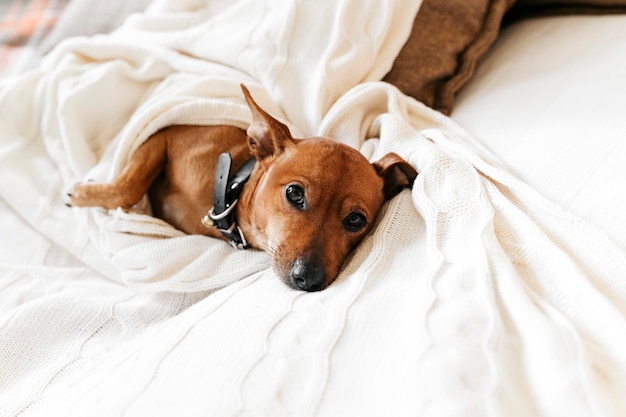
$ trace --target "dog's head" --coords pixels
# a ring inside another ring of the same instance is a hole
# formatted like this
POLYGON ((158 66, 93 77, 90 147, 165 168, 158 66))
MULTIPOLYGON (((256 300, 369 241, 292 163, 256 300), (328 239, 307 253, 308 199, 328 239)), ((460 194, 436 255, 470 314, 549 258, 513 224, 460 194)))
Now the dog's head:
POLYGON ((241 197, 250 203, 246 211, 238 214, 240 225, 252 245, 268 251, 271 255, 273 268, 285 283, 293 288, 308 291, 316 291, 327 287, 337 276, 346 257, 371 229, 383 203, 397 194, 405 187, 411 187, 417 175, 416 170, 399 156, 391 153, 372 164, 356 150, 346 145, 324 138, 293 139, 286 126, 269 115, 254 102, 246 88, 242 87, 254 119, 248 129, 249 147, 259 162, 247 188, 249 195, 241 197))

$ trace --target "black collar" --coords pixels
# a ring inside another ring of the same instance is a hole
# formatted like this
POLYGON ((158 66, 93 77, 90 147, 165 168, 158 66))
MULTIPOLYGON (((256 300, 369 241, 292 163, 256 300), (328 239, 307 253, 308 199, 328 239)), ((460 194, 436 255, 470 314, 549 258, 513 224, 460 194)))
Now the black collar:
POLYGON ((229 180, 232 162, 232 158, 227 151, 219 156, 215 176, 213 196, 213 206, 209 212, 203 217, 202 222, 206 227, 216 227, 234 248, 243 249, 248 248, 248 244, 240 228, 237 226, 234 209, 245 184, 248 180, 256 162, 254 157, 249 160, 235 173, 230 181, 229 180))

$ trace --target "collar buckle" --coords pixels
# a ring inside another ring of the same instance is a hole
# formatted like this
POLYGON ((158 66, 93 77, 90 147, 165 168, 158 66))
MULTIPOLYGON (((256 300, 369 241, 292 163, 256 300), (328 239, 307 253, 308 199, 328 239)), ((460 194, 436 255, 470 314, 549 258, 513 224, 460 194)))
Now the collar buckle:
POLYGON ((215 213, 215 207, 212 207, 209 211, 207 215, 213 222, 213 224, 214 224, 219 221, 224 219, 229 216, 234 208, 237 204, 238 203, 238 199, 237 199, 231 203, 233 204, 228 205, 224 211, 218 214, 215 213))
POLYGON ((234 175, 232 179, 228 181, 230 174, 232 159, 229 153, 224 153, 219 156, 215 177, 213 199, 214 205, 205 216, 201 219, 201 223, 205 226, 211 228, 216 227, 228 241, 233 248, 240 249, 246 249, 248 244, 241 230, 236 221, 234 209, 238 202, 238 198, 242 190, 243 186, 248 180, 255 165, 256 159, 252 158, 245 163, 234 175))

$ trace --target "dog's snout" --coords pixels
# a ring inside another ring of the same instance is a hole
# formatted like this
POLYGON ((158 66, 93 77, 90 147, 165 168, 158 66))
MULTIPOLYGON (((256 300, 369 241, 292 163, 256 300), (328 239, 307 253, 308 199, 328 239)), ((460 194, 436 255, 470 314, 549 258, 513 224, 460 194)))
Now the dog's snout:
POLYGON ((294 286, 301 290, 311 292, 321 290, 326 278, 326 274, 323 267, 313 262, 308 262, 302 259, 298 259, 291 264, 291 279, 294 286))

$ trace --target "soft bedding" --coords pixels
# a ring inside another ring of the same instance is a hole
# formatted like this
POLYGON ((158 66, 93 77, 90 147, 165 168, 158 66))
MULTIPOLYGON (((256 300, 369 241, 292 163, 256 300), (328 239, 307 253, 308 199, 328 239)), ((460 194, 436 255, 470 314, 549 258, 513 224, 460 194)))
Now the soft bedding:
MULTIPOLYGON (((615 231, 592 225, 541 194, 521 164, 513 168, 481 144, 501 153, 494 144, 507 125, 502 120, 495 136, 488 133, 485 121, 460 127, 473 114, 489 114, 490 108, 479 109, 482 94, 507 92, 530 80, 501 78, 499 86, 473 97, 471 84, 451 120, 382 81, 411 32, 419 3, 412 1, 329 2, 279 4, 251 0, 202 2, 159 0, 110 35, 66 40, 34 70, 0 84, 0 416, 286 415, 301 416, 392 415, 619 416, 625 413, 626 367, 626 252, 615 231), (238 84, 245 81, 261 105, 288 123, 294 135, 325 134, 359 149, 371 160, 394 150, 421 172, 412 191, 405 191, 386 205, 373 233, 356 250, 336 282, 321 293, 301 293, 285 287, 274 275, 263 252, 234 250, 223 242, 200 236, 187 236, 150 216, 147 202, 130 211, 66 208, 61 193, 80 178, 107 179, 119 171, 135 148, 158 128, 173 123, 247 125, 249 118, 238 84)), ((524 50, 511 30, 506 53, 524 50)), ((488 81, 489 64, 477 79, 477 91, 488 81)), ((617 133, 623 123, 607 117, 617 133)), ((599 170, 604 166, 595 155, 590 162, 599 170)), ((614 188, 624 178, 607 176, 614 188)), ((559 172, 545 174, 560 185, 559 172)), ((611 50, 597 59, 615 56, 611 50)))
POLYGON ((506 29, 477 72, 471 84, 460 95, 452 117, 498 155, 514 173, 551 200, 605 231, 618 244, 626 250, 626 123, 626 77, 626 60, 623 53, 626 49, 626 15, 610 16, 575 16, 533 19, 520 22, 506 29))

